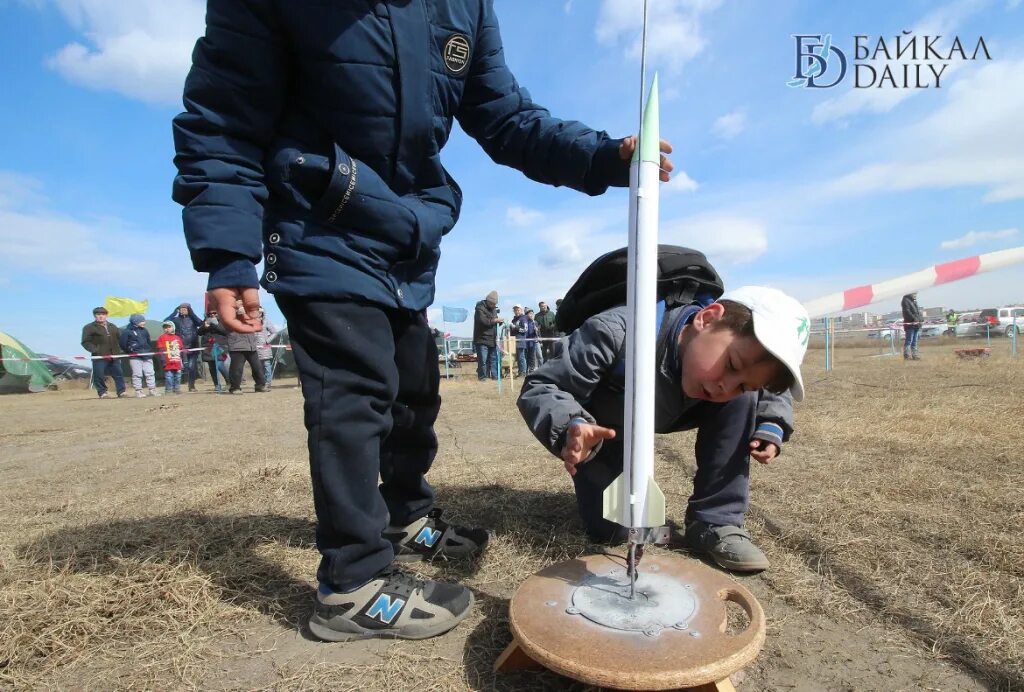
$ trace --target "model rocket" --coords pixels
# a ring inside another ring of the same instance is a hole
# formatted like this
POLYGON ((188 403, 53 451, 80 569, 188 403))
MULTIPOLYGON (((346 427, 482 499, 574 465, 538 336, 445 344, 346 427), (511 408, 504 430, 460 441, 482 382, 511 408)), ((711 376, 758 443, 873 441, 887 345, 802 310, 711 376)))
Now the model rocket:
POLYGON ((665 522, 665 498, 654 478, 654 393, 656 369, 656 337, 658 230, 658 212, 660 173, 660 148, 658 82, 655 75, 642 115, 639 137, 630 166, 630 202, 628 248, 625 410, 624 423, 624 472, 605 489, 603 497, 603 517, 630 529, 661 527, 665 522))

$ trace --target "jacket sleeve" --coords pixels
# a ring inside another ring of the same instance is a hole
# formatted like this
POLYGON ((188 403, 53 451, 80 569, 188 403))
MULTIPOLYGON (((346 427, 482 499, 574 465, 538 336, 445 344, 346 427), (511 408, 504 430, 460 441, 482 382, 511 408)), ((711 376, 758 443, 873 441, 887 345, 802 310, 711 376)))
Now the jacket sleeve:
POLYGON ((94 341, 93 334, 88 324, 83 329, 82 334, 81 345, 86 351, 92 355, 97 354, 93 343, 94 341))
POLYGON ((133 351, 133 349, 130 349, 129 338, 130 330, 126 330, 120 333, 119 339, 119 343, 121 350, 125 353, 129 353, 133 351))
POLYGON ((457 115, 461 127, 475 139, 495 162, 518 169, 535 181, 552 185, 564 185, 591 195, 600 195, 610 186, 628 186, 629 164, 620 158, 618 151, 622 139, 613 139, 605 132, 596 131, 581 123, 556 119, 544 108, 534 103, 526 89, 520 86, 505 63, 502 42, 492 0, 483 0, 482 15, 472 62, 457 115))
POLYGON ((172 198, 183 206, 184 231, 195 270, 210 273, 209 287, 258 286, 255 264, 261 260, 263 203, 267 197, 262 163, 284 100, 287 60, 282 43, 283 34, 274 18, 273 0, 207 0, 206 35, 198 40, 184 90, 184 111, 172 121, 178 174, 174 181, 172 198))
POLYGON ((753 438, 776 444, 781 452, 782 443, 788 440, 794 430, 793 420, 792 398, 788 391, 782 394, 776 394, 763 389, 759 393, 756 415, 756 427, 753 438))
POLYGON ((603 312, 589 319, 569 336, 563 352, 526 377, 516 405, 533 434, 552 454, 559 456, 564 443, 564 433, 573 419, 582 418, 591 423, 598 423, 593 415, 586 410, 583 404, 591 395, 622 354, 625 342, 625 315, 622 309, 603 312))

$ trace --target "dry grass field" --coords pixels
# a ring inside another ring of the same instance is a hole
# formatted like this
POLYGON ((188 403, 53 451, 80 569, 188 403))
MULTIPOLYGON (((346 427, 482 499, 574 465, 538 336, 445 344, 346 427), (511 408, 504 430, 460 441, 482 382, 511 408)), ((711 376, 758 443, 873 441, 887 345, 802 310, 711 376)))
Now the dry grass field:
MULTIPOLYGON (((495 679, 490 666, 508 640, 507 602, 523 579, 546 564, 596 550, 579 537, 571 486, 562 469, 529 435, 514 409, 514 394, 477 383, 473 376, 442 382, 441 450, 431 477, 447 514, 494 530, 492 548, 476 565, 422 565, 423 573, 464 581, 476 591, 478 608, 472 617, 447 636, 423 642, 318 643, 303 633, 317 560, 299 391, 287 380, 268 394, 227 397, 206 393, 151 399, 99 400, 84 389, 0 398, 0 688, 186 689, 483 690, 586 689, 550 674, 527 673, 495 679)), ((738 578, 760 598, 769 619, 767 647, 739 681, 739 690, 1024 690, 1024 405, 1024 360, 998 354, 984 361, 957 361, 950 346, 928 345, 920 362, 874 357, 872 349, 839 349, 834 372, 824 372, 821 351, 811 351, 806 372, 809 398, 797 408, 797 433, 775 464, 753 468, 750 528, 774 564, 763 574, 738 578)), ((680 521, 693 469, 691 434, 658 438, 659 479, 669 498, 671 520, 680 521)))

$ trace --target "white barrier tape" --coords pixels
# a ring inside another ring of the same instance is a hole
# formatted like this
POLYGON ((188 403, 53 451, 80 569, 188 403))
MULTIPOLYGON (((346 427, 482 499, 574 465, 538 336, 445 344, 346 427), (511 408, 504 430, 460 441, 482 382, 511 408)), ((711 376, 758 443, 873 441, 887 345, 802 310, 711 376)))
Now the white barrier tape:
MULTIPOLYGON (((75 360, 79 361, 92 360, 110 360, 151 356, 162 356, 166 354, 159 352, 144 352, 136 353, 97 356, 69 356, 65 358, 56 356, 28 358, 20 357, 10 357, 0 358, 0 361, 7 362, 39 362, 43 361, 52 362, 57 362, 63 360, 75 360)), ((291 344, 271 344, 262 348, 281 349, 291 350, 291 344)), ((190 352, 202 352, 211 350, 205 347, 193 347, 179 350, 183 353, 190 352)), ((223 352, 230 353, 228 349, 222 349, 223 352)))

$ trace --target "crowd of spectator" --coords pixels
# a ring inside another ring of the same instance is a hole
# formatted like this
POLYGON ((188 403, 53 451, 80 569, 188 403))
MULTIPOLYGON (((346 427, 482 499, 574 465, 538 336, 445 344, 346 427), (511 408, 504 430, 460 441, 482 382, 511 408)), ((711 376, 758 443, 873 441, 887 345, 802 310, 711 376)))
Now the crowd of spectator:
POLYGON ((197 392, 196 380, 202 376, 202 363, 207 364, 215 393, 241 394, 245 364, 249 364, 256 393, 270 391, 273 374, 272 338, 278 332, 266 317, 262 315, 262 331, 244 334, 227 331, 222 325, 215 310, 211 309, 201 319, 189 303, 182 303, 162 322, 160 335, 154 340, 146 327, 147 320, 144 314, 132 314, 123 331, 109 321, 109 311, 103 306, 93 309, 93 321, 83 327, 81 344, 92 357, 92 383, 100 399, 110 397, 106 378, 113 380, 115 394, 118 398, 128 395, 123 362, 127 360, 135 397, 157 396, 157 364, 164 381, 163 394, 180 394, 184 385, 189 392, 197 392))
POLYGON ((499 311, 497 291, 491 291, 485 298, 476 304, 474 312, 473 345, 477 360, 477 376, 479 380, 494 379, 499 377, 501 346, 505 334, 515 338, 515 364, 517 376, 523 376, 533 371, 557 353, 558 339, 564 335, 557 329, 556 322, 557 309, 561 303, 560 299, 556 301, 556 310, 552 311, 546 302, 540 301, 536 312, 531 308, 517 304, 513 306, 513 315, 507 326, 499 311))

